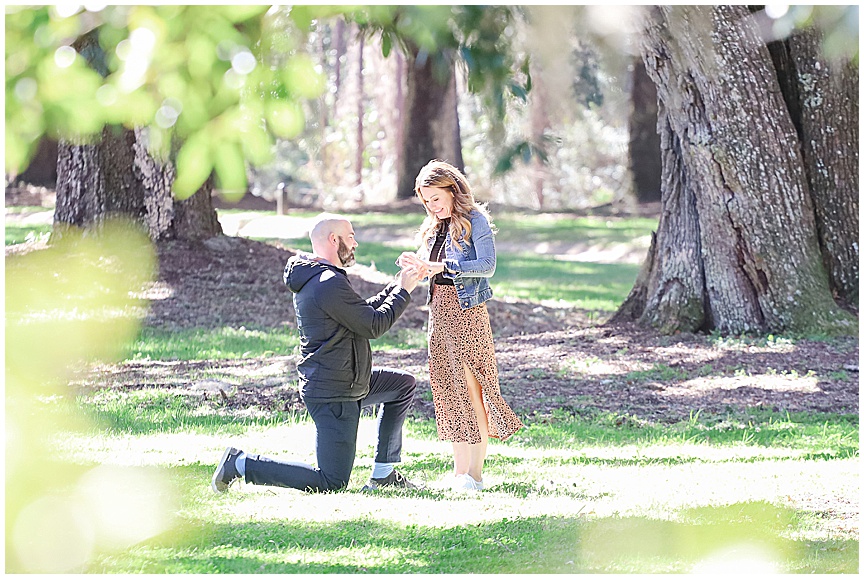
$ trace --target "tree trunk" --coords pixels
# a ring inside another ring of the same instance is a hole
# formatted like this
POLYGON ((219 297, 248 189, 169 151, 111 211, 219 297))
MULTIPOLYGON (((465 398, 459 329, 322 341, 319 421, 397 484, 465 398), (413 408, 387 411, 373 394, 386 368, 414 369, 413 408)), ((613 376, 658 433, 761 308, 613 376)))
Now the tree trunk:
POLYGON ((657 126, 658 118, 657 88, 646 72, 644 61, 634 58, 630 95, 631 106, 628 125, 629 131, 629 159, 635 194, 639 203, 647 203, 661 201, 661 170, 660 138, 657 126))
POLYGON ((410 199, 414 194, 414 182, 421 168, 432 159, 441 159, 464 171, 458 118, 455 67, 450 60, 445 66, 435 62, 435 57, 414 48, 406 57, 407 85, 402 146, 397 167, 397 199, 410 199))
POLYGON ((174 178, 173 166, 156 161, 147 153, 143 129, 105 127, 100 142, 88 144, 59 143, 57 199, 54 217, 54 236, 62 236, 67 227, 96 228, 107 219, 121 217, 129 219, 144 228, 153 241, 175 238, 180 239, 204 239, 223 233, 211 201, 212 182, 208 180, 196 194, 184 201, 175 201, 171 188, 174 178))
POLYGON ((769 44, 783 95, 799 136, 809 188, 813 201, 821 252, 835 298, 844 306, 857 309, 859 276, 859 266, 858 115, 858 67, 851 63, 830 62, 820 54, 821 35, 814 27, 796 33, 787 40, 769 44))
MULTIPOLYGON (((543 147, 543 141, 546 131, 550 126, 547 89, 543 79, 543 75, 539 65, 531 63, 532 70, 531 74, 533 83, 532 96, 529 107, 530 133, 531 142, 537 147, 543 147)), ((545 205, 545 197, 544 193, 546 172, 545 162, 536 154, 531 156, 530 167, 530 173, 538 210, 543 210, 545 205)))
POLYGON ((57 180, 58 146, 58 142, 48 136, 44 136, 40 141, 35 154, 25 171, 15 177, 15 181, 22 182, 33 185, 52 188, 56 186, 57 180))
POLYGON ((405 97, 403 91, 403 85, 405 72, 405 59, 401 52, 397 50, 394 54, 396 63, 395 80, 395 100, 394 123, 396 127, 396 141, 395 145, 396 149, 395 163, 398 168, 402 155, 404 139, 405 113, 405 97))
POLYGON ((333 33, 333 45, 335 53, 335 84, 334 101, 338 99, 342 80, 342 58, 347 49, 345 38, 345 33, 346 25, 344 19, 340 17, 336 21, 333 33))
POLYGON ((358 50, 357 83, 357 138, 355 164, 355 185, 359 188, 362 184, 363 155, 365 146, 363 131, 364 104, 365 95, 363 79, 363 54, 365 43, 365 38, 362 33, 358 30, 359 42, 358 50))
MULTIPOLYGON (((61 141, 58 148, 56 204, 52 237, 62 236, 68 227, 97 228, 107 219, 123 217, 144 228, 153 242, 171 238, 184 239, 203 239, 223 234, 212 204, 212 180, 208 179, 195 195, 184 201, 174 201, 172 189, 175 173, 172 164, 157 161, 148 153, 146 130, 105 126, 100 141, 82 144, 61 141)), ((106 76, 108 71, 104 61, 105 55, 98 42, 99 29, 96 29, 76 40, 75 48, 95 70, 106 76)))
POLYGON ((663 213, 652 252, 650 270, 639 277, 644 287, 635 287, 614 320, 633 318, 666 331, 716 330, 728 335, 749 332, 851 332, 855 323, 833 303, 819 250, 814 214, 795 130, 781 98, 771 59, 744 6, 665 6, 654 9, 644 37, 643 53, 647 71, 657 86, 663 166, 662 192, 663 213), (634 302, 644 300, 644 309, 634 302))

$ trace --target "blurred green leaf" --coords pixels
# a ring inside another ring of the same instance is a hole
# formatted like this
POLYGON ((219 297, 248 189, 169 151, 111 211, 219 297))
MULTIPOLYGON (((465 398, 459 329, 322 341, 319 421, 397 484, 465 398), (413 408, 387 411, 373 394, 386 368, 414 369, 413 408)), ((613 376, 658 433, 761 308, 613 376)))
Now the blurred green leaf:
POLYGON ((177 176, 173 186, 175 196, 180 200, 190 197, 196 193, 210 175, 213 169, 213 164, 210 147, 204 134, 198 133, 191 137, 181 148, 177 156, 177 176))
POLYGON ((300 135, 304 128, 305 124, 305 117, 301 107, 297 103, 273 101, 267 104, 267 121, 271 131, 276 135, 282 138, 291 139, 300 135))
POLYGON ((382 53, 385 58, 389 56, 392 48, 392 37, 390 33, 386 33, 382 35, 382 53))
POLYGON ((222 196, 228 200, 234 202, 238 201, 246 193, 247 185, 246 169, 241 149, 235 142, 228 141, 218 145, 215 151, 215 168, 217 179, 217 187, 222 196))
POLYGON ((317 70, 310 57, 303 54, 292 57, 285 67, 283 74, 283 79, 287 87, 293 94, 306 99, 318 98, 326 89, 326 80, 322 73, 317 70))

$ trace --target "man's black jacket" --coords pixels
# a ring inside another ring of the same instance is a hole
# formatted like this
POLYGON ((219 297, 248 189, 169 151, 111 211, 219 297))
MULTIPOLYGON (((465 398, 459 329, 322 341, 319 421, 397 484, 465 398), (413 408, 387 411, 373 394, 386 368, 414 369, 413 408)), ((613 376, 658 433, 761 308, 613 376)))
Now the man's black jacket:
POLYGON ((345 270, 328 263, 315 261, 309 255, 297 255, 288 260, 284 270, 283 281, 293 293, 293 300, 301 342, 302 358, 298 364, 300 391, 304 401, 321 403, 360 400, 368 394, 372 368, 370 340, 379 337, 389 329, 411 301, 410 294, 395 282, 390 284, 379 294, 369 299, 363 299, 353 290, 345 270))

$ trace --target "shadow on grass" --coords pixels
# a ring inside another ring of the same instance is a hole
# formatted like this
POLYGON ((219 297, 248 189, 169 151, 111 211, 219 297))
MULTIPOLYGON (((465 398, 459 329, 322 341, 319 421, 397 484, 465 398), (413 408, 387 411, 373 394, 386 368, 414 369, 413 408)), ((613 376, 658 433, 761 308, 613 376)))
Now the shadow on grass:
POLYGON ((196 573, 211 572, 234 573, 634 573, 764 571, 807 573, 855 573, 858 569, 858 543, 854 541, 814 541, 783 538, 796 523, 797 512, 761 503, 744 503, 717 508, 702 508, 681 513, 677 522, 636 517, 589 520, 579 517, 524 517, 447 528, 413 525, 365 518, 316 523, 299 521, 245 522, 199 526, 179 531, 133 549, 124 556, 101 560, 90 572, 196 573))

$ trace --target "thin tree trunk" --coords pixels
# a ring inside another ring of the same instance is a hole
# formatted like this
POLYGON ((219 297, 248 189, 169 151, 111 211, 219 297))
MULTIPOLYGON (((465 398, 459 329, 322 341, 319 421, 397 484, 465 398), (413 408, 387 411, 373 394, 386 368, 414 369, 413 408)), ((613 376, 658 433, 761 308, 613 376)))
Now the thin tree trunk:
MULTIPOLYGON (((547 101, 548 97, 546 87, 543 81, 542 72, 536 64, 532 63, 533 70, 531 74, 533 83, 532 96, 530 103, 530 125, 531 129, 530 138, 532 143, 538 147, 542 147, 543 138, 550 124, 547 101)), ((535 198, 539 210, 543 210, 545 203, 544 187, 546 170, 543 160, 535 154, 531 160, 530 169, 535 198)))
POLYGON ((346 52, 345 30, 346 26, 344 19, 340 17, 336 21, 333 34, 333 44, 335 51, 335 87, 334 100, 338 100, 340 92, 342 80, 342 58, 346 52))
POLYGON ((405 59, 401 52, 396 50, 394 56, 396 62, 395 81, 395 116, 394 120, 396 128, 396 149, 395 164, 399 168, 402 155, 404 139, 405 97, 403 90, 403 85, 405 73, 405 59))
POLYGON ((455 67, 451 61, 445 66, 439 62, 436 67, 435 57, 415 49, 406 56, 407 86, 403 133, 404 138, 397 167, 397 199, 408 199, 414 195, 414 181, 421 168, 432 159, 442 159, 464 171, 461 149, 455 81, 455 67))
POLYGON ((357 66, 357 138, 355 164, 355 186, 362 186, 362 175, 364 151, 365 148, 363 130, 364 104, 365 95, 363 77, 363 52, 365 43, 365 39, 362 32, 358 33, 359 39, 357 66))
POLYGON ((660 137, 657 130, 658 116, 657 88, 646 72, 644 62, 638 58, 633 61, 633 72, 631 76, 629 131, 629 159, 635 194, 639 203, 647 203, 660 201, 660 188, 662 170, 660 148, 660 137))
POLYGON ((833 304, 818 247, 815 220, 795 131, 782 100, 770 58, 743 6, 656 7, 643 39, 646 70, 656 84, 662 107, 660 122, 663 152, 663 201, 665 222, 658 230, 652 271, 646 276, 645 307, 641 312, 625 303, 622 309, 665 331, 709 329, 725 333, 799 331, 849 331, 850 319, 833 304), (669 238, 678 230, 680 239, 669 238))

